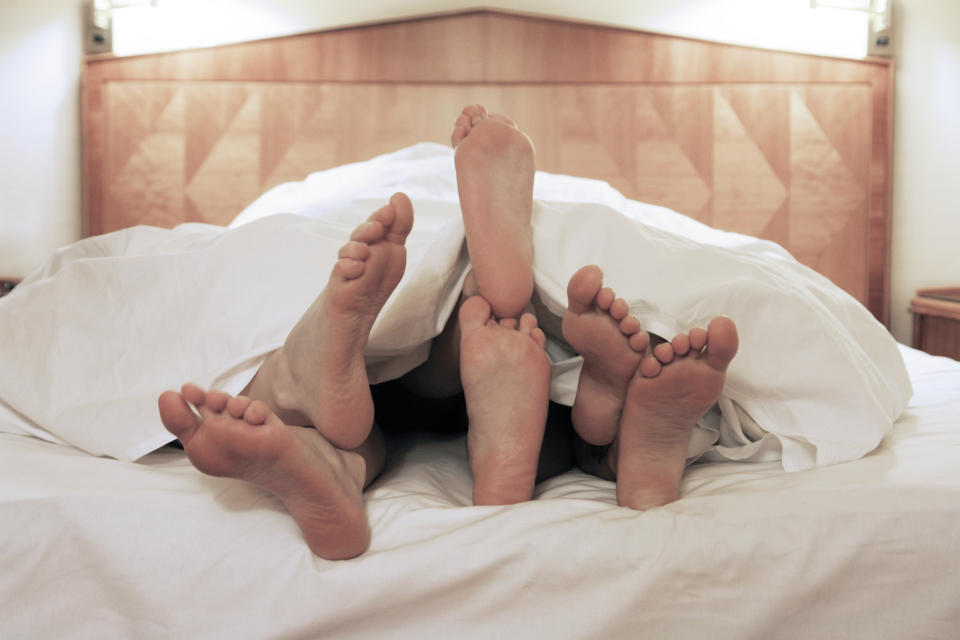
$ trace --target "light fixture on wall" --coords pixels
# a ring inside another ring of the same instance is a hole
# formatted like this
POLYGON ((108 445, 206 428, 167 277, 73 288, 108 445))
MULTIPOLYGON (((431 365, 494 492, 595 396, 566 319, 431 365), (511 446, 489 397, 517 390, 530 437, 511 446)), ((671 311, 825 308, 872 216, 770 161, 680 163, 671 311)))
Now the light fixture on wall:
POLYGON ((855 11, 867 14, 869 18, 868 25, 868 40, 867 55, 893 57, 892 28, 892 10, 893 0, 811 0, 810 5, 812 9, 825 9, 849 11, 855 11))
POLYGON ((115 11, 134 7, 157 6, 157 0, 90 0, 85 5, 85 53, 92 54, 111 53, 113 49, 113 16, 115 11))

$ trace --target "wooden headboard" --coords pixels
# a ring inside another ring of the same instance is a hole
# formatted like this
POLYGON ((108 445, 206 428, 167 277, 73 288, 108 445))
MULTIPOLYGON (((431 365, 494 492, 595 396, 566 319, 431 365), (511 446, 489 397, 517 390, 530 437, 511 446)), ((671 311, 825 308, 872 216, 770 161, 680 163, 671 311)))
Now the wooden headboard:
POLYGON ((138 224, 172 226, 188 220, 225 224, 263 191, 282 182, 301 180, 310 172, 365 159, 421 141, 447 142, 453 118, 464 104, 479 102, 513 117, 536 142, 538 169, 606 180, 629 197, 670 207, 716 227, 773 239, 858 298, 885 324, 888 318, 892 99, 892 64, 883 60, 852 61, 769 51, 493 11, 472 11, 197 50, 126 58, 90 58, 85 65, 82 95, 85 236, 138 224))

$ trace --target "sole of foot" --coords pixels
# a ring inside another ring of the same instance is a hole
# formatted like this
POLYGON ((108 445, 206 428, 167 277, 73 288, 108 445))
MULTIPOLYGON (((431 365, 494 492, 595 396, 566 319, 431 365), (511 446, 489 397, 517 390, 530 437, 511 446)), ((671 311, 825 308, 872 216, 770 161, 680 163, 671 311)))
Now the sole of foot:
POLYGON ((243 393, 253 398, 264 400, 285 424, 312 425, 333 444, 344 449, 356 448, 367 438, 372 427, 374 412, 364 358, 364 350, 372 327, 383 306, 402 278, 406 261, 405 241, 413 226, 413 208, 406 195, 399 193, 354 230, 348 243, 341 248, 326 287, 291 331, 282 347, 271 355, 243 393))
POLYGON ((186 384, 180 392, 168 391, 161 395, 158 402, 161 418, 166 428, 180 440, 191 463, 200 471, 209 475, 241 479, 257 485, 274 494, 280 499, 299 526, 309 547, 316 555, 331 560, 355 557, 368 548, 369 532, 362 496, 365 474, 365 462, 359 455, 336 449, 314 429, 288 426, 282 423, 265 403, 216 391, 205 391, 196 385, 186 384), (196 407, 199 418, 189 406, 196 407))
POLYGON ((502 115, 490 114, 479 104, 465 107, 455 123, 451 141, 456 150, 455 159, 459 196, 470 257, 480 294, 488 301, 496 318, 519 317, 530 300, 533 290, 533 253, 531 224, 535 167, 535 154, 532 142, 510 119, 502 115))
POLYGON ((550 376, 550 365, 544 349, 545 337, 531 314, 525 314, 518 319, 495 320, 489 303, 483 298, 475 295, 461 305, 459 316, 461 331, 461 375, 469 419, 468 436, 468 452, 474 479, 474 503, 478 505, 511 504, 531 499, 533 493, 548 409, 550 376))
POLYGON ((730 318, 720 316, 711 321, 706 330, 699 328, 678 336, 670 343, 660 344, 642 361, 637 375, 632 378, 628 386, 615 447, 611 448, 611 462, 617 474, 617 496, 619 505, 642 510, 666 504, 677 499, 691 434, 696 423, 718 399, 722 393, 727 367, 736 354, 739 344, 736 326, 730 318))
POLYGON ((593 445, 611 444, 616 435, 628 385, 635 374, 650 343, 650 337, 634 316, 630 315, 627 303, 609 288, 603 286, 603 273, 597 265, 588 265, 577 271, 568 283, 568 309, 562 321, 562 331, 565 339, 584 359, 572 412, 573 425, 581 438, 593 445))

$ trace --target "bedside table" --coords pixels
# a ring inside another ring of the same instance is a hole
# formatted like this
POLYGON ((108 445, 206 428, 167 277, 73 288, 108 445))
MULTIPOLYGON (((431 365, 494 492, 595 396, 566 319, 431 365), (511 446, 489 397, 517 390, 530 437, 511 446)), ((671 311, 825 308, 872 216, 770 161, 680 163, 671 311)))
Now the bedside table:
POLYGON ((913 323, 913 346, 933 355, 941 355, 960 360, 960 288, 951 288, 918 289, 917 296, 912 300, 910 311, 914 314, 913 323))

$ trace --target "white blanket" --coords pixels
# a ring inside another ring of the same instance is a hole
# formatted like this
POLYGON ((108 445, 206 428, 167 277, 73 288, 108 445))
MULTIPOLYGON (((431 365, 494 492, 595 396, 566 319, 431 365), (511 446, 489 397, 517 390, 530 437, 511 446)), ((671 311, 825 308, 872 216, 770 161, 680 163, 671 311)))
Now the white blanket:
MULTIPOLYGON (((239 216, 229 229, 193 224, 170 230, 140 227, 84 240, 62 250, 0 303, 0 333, 8 340, 0 364, 0 408, 21 431, 120 459, 134 460, 171 439, 158 420, 156 397, 188 380, 234 392, 243 387, 266 354, 279 346, 302 312, 322 289, 339 248, 353 227, 396 191, 405 191, 413 201, 416 220, 410 237, 407 273, 374 326, 367 354, 372 382, 399 376, 425 358, 430 339, 440 331, 454 305, 467 264, 450 149, 426 143, 368 161, 327 171, 267 193, 239 216)), ((551 313, 563 315, 566 281, 582 264, 599 263, 611 285, 650 331, 669 338, 725 313, 736 321, 742 340, 717 409, 704 417, 691 442, 691 458, 782 461, 784 469, 793 470, 857 459, 877 446, 913 393, 893 338, 859 303, 771 242, 713 230, 674 212, 630 201, 601 182, 537 173, 534 230, 536 292, 551 313)), ((571 404, 581 361, 555 339, 549 351, 554 361, 553 400, 571 404)))

